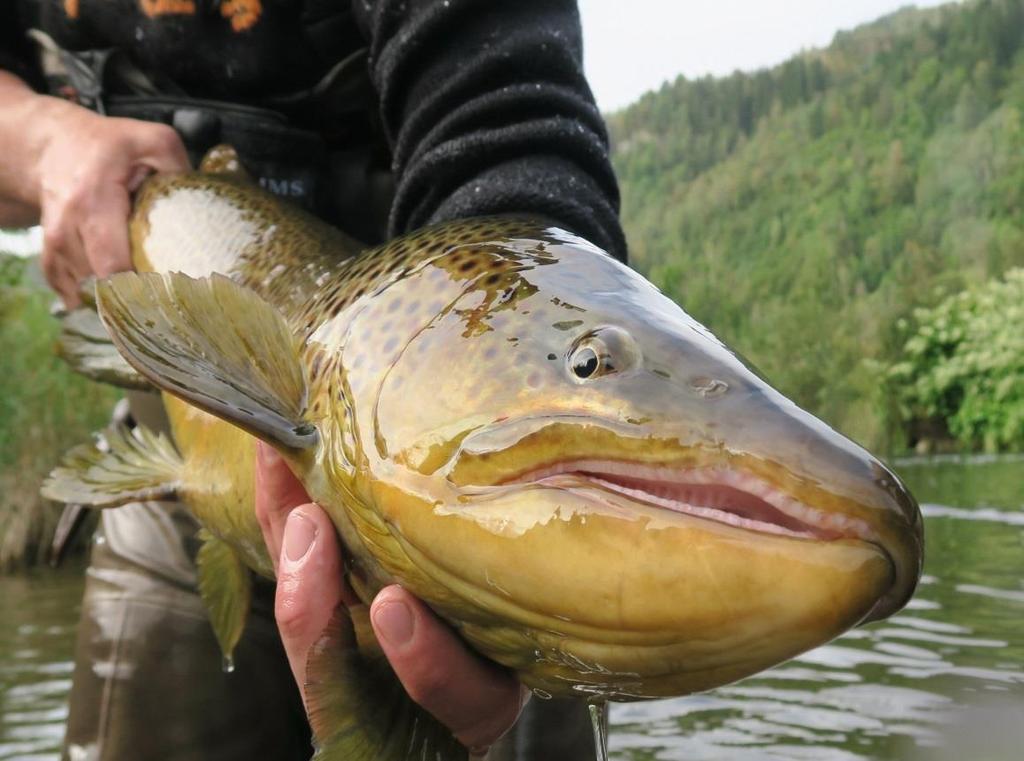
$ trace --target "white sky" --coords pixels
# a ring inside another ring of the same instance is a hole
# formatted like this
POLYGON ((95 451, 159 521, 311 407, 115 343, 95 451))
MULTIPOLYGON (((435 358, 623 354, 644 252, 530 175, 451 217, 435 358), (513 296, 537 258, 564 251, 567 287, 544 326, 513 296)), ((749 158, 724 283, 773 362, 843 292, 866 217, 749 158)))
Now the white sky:
POLYGON ((909 5, 938 6, 947 0, 686 0, 579 0, 584 30, 585 68, 600 108, 606 112, 625 106, 643 93, 682 73, 691 79, 705 74, 727 75, 737 69, 749 70, 779 63, 803 49, 827 46, 837 31, 851 28, 909 5))
POLYGON ((41 247, 41 232, 39 228, 33 228, 27 235, 22 233, 10 234, 0 230, 0 252, 11 253, 26 256, 38 252, 41 247))

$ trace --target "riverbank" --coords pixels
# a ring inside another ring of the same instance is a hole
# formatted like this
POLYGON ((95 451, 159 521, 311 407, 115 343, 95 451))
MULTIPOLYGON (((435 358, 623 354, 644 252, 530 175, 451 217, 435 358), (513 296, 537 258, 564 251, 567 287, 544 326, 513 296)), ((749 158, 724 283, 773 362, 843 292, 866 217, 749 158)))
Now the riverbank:
POLYGON ((53 297, 42 285, 36 260, 0 256, 0 357, 4 357, 0 381, 0 572, 37 563, 44 557, 61 511, 59 507, 42 499, 37 491, 42 480, 67 449, 88 439, 93 431, 103 428, 118 392, 75 375, 56 356, 53 349, 60 327, 49 311, 53 297))

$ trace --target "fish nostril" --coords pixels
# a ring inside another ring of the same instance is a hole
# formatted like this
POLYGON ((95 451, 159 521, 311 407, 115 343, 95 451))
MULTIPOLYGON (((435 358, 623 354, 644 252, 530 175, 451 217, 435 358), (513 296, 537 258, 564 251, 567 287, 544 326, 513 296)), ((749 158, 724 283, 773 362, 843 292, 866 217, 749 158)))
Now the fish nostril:
POLYGON ((916 525, 920 518, 920 510, 915 499, 899 478, 880 463, 874 462, 871 467, 873 480, 878 487, 887 494, 889 498, 896 507, 897 512, 912 526, 916 525))
POLYGON ((703 376, 699 376, 690 380, 690 387, 697 395, 703 398, 714 398, 725 394, 729 389, 729 384, 722 380, 703 376))

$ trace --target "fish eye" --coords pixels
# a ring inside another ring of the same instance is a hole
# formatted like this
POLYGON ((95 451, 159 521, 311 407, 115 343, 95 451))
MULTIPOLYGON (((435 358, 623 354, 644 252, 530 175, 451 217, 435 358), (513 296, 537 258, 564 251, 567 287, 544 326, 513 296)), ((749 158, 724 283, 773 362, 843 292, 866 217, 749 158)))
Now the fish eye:
POLYGON ((626 331, 616 327, 609 326, 595 329, 578 339, 568 353, 567 360, 568 369, 577 381, 583 381, 622 371, 636 365, 639 360, 639 351, 633 339, 626 331))
POLYGON ((577 378, 586 379, 594 375, 598 370, 600 363, 597 353, 589 346, 583 346, 578 348, 573 354, 570 360, 572 372, 577 378))

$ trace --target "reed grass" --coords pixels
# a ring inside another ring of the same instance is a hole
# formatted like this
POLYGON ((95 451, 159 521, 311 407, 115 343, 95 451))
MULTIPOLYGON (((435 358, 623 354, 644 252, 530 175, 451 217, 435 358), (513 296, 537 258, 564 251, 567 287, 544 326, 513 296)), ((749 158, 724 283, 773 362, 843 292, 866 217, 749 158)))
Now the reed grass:
POLYGON ((55 356, 53 347, 59 330, 58 321, 49 314, 53 296, 40 282, 34 260, 23 260, 0 254, 0 573, 33 564, 44 559, 60 514, 60 506, 42 499, 38 492, 41 481, 68 448, 85 440, 105 423, 118 392, 77 376, 55 356))

